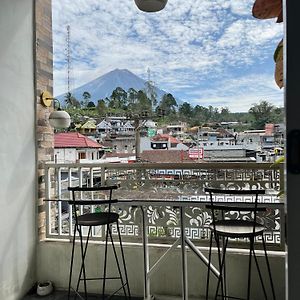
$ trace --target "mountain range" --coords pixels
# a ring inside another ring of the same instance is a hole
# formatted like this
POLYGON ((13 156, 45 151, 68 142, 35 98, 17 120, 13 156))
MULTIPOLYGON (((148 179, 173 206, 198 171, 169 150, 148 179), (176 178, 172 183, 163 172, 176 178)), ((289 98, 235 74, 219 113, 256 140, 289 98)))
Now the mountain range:
MULTIPOLYGON (((115 88, 120 87, 126 91, 130 88, 134 88, 136 91, 145 89, 146 80, 139 77, 130 71, 126 69, 115 69, 75 89, 71 90, 72 95, 79 101, 83 99, 83 92, 89 92, 91 96, 91 101, 93 101, 95 105, 97 105, 98 100, 110 97, 112 93, 115 88)), ((158 102, 160 101, 162 96, 167 92, 156 87, 155 88, 157 96, 158 102)), ((65 103, 64 102, 65 93, 56 97, 61 103, 65 103)))

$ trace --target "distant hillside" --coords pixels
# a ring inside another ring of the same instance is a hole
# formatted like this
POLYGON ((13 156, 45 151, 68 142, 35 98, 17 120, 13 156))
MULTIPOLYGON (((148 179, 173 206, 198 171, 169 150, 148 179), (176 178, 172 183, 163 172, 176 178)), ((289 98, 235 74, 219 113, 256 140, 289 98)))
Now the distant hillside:
MULTIPOLYGON (((133 88, 137 90, 141 90, 145 88, 145 80, 137 76, 133 73, 126 69, 115 69, 71 91, 72 95, 78 100, 82 100, 82 94, 87 91, 91 94, 91 100, 96 104, 99 99, 103 99, 111 96, 112 92, 115 88, 120 87, 126 91, 130 88, 133 88)), ((161 98, 166 92, 156 87, 156 91, 158 100, 159 102, 161 98)), ((61 103, 64 103, 64 94, 55 97, 59 99, 61 103)))

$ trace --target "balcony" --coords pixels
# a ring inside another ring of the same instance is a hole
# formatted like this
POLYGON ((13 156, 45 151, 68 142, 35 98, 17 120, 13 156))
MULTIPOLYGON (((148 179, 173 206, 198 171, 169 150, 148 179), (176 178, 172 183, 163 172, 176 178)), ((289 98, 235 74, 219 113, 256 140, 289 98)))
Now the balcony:
MULTIPOLYGON (((52 139, 53 131, 48 124, 49 110, 41 106, 40 93, 45 90, 52 91, 53 84, 52 67, 52 56, 51 1, 28 1, 4 0, 0 13, 3 24, 0 36, 3 46, 1 50, 0 61, 2 73, 0 95, 7 105, 1 111, 2 138, 1 143, 1 158, 0 163, 2 172, 0 193, 1 203, 1 248, 0 298, 7 300, 21 299, 34 282, 50 279, 60 288, 66 288, 70 247, 68 234, 63 232, 63 238, 57 231, 61 226, 54 225, 52 232, 47 226, 47 238, 41 242, 37 242, 38 231, 44 223, 37 221, 39 216, 44 214, 43 199, 45 198, 44 191, 43 171, 40 166, 42 162, 53 159, 52 139)), ((299 282, 297 275, 300 266, 298 233, 299 229, 299 175, 288 170, 285 174, 285 180, 280 174, 280 179, 276 179, 276 190, 286 180, 288 225, 284 228, 284 221, 280 220, 280 240, 274 247, 273 242, 269 243, 272 266, 278 299, 287 299, 284 294, 286 288, 290 299, 299 299, 299 282), (285 228, 289 233, 288 257, 285 268, 285 253, 279 249, 278 244, 282 244, 285 228), (285 274, 289 274, 288 283, 285 287, 285 274)), ((291 59, 297 57, 299 50, 297 23, 299 16, 299 1, 289 1, 284 14, 286 30, 284 38, 288 51, 284 54, 285 62, 285 97, 287 132, 287 151, 296 154, 295 158, 297 163, 297 151, 291 151, 294 147, 292 136, 299 128, 299 60, 291 59)), ((151 278, 151 293, 175 295, 181 298, 180 250, 176 249, 171 256, 151 278)), ((136 237, 137 243, 127 243, 126 252, 130 267, 130 278, 135 295, 143 295, 143 262, 141 240, 136 237)), ((188 252, 188 272, 190 296, 195 296, 199 299, 204 290, 205 271, 203 265, 193 254, 188 252)), ((244 287, 239 270, 245 266, 244 253, 241 248, 232 248, 230 280, 238 292, 244 287)), ((150 236, 151 265, 164 250, 169 247, 168 244, 156 244, 154 236, 150 236)), ((97 260, 101 250, 101 242, 99 238, 93 243, 90 264, 96 266, 97 260)), ((205 239, 199 242, 201 251, 206 252, 205 239)), ((51 187, 57 188, 54 194, 49 194, 54 197, 58 190, 58 182, 51 187)), ((58 170, 61 166, 53 166, 51 171, 58 170)), ((52 220, 58 224, 63 217, 52 220)), ((49 172, 50 179, 58 174, 49 172)), ((253 289, 258 290, 261 288, 257 285, 253 289)), ((270 170, 267 165, 263 170, 270 170)), ((262 298, 257 294, 256 299, 262 298)), ((278 205, 283 206, 279 201, 278 205)))
MULTIPOLYGON (((186 236, 202 254, 207 255, 209 232, 206 225, 210 223, 210 214, 205 208, 207 197, 203 191, 204 186, 257 187, 266 189, 267 193, 259 202, 267 203, 268 211, 259 216, 267 228, 266 236, 278 299, 284 299, 284 243, 284 203, 277 195, 282 186, 283 170, 282 166, 252 163, 244 164, 234 163, 156 164, 61 164, 45 163, 46 193, 45 198, 55 200, 46 202, 46 240, 39 244, 39 278, 53 280, 59 288, 65 289, 67 285, 69 262, 71 247, 70 243, 73 221, 68 214, 73 212, 64 201, 54 201, 70 199, 70 194, 67 190, 67 186, 119 183, 120 187, 114 196, 122 201, 114 209, 120 213, 121 227, 129 271, 130 282, 133 295, 150 299, 153 295, 158 299, 164 295, 182 297, 182 284, 181 251, 180 246, 172 246, 180 236, 180 207, 184 212, 184 223, 186 236), (143 257, 143 242, 147 237, 149 261, 143 257), (154 198, 158 201, 153 203, 154 198)), ((243 290, 246 285, 243 269, 247 268, 247 253, 244 249, 245 241, 238 240, 231 243, 232 247, 229 252, 229 289, 243 296, 243 290)), ((187 247, 187 293, 190 298, 200 298, 205 294, 206 265, 187 247)), ((93 242, 89 250, 88 265, 92 273, 96 273, 97 269, 101 267, 100 257, 103 250, 103 228, 97 228, 93 234, 93 242)), ((253 291, 254 299, 262 299, 261 288, 255 277, 253 291)), ((94 211, 103 208, 94 206, 88 207, 84 206, 84 210, 94 211)), ((96 286, 90 286, 91 292, 100 292, 96 286)), ((258 250, 259 260, 262 253, 258 250)), ((257 241, 258 249, 261 241, 257 241)), ((224 197, 221 201, 228 201, 224 197)), ((234 201, 239 202, 238 197, 234 201)))

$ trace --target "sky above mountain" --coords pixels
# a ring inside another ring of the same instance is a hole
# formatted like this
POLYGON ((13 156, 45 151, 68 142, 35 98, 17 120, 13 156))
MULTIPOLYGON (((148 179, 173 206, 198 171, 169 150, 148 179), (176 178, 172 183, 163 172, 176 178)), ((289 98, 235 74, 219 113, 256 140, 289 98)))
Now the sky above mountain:
POLYGON ((67 88, 66 39, 67 34, 66 26, 71 25, 71 40, 70 45, 72 66, 71 71, 71 87, 76 88, 116 68, 129 70, 143 79, 147 79, 147 68, 151 69, 151 78, 159 88, 171 93, 177 98, 195 105, 227 107, 233 112, 246 111, 255 103, 265 99, 277 106, 283 106, 283 91, 276 86, 274 79, 274 68, 273 53, 283 34, 283 25, 275 23, 275 19, 267 20, 259 20, 252 17, 251 11, 254 0, 169 0, 165 9, 161 12, 148 14, 139 11, 132 0, 52 0, 53 10, 54 77, 54 95, 63 94, 67 88))

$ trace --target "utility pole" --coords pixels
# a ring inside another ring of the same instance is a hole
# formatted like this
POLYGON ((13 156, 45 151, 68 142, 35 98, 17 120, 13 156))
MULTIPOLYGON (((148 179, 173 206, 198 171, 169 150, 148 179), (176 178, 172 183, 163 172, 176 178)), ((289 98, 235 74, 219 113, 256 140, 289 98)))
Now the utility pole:
POLYGON ((128 115, 127 118, 134 121, 135 139, 135 148, 136 160, 138 163, 141 159, 141 146, 140 141, 141 143, 140 131, 141 129, 145 124, 147 120, 153 120, 160 117, 164 116, 164 112, 163 111, 161 115, 155 115, 151 114, 150 115, 148 111, 145 111, 140 114, 128 115))
POLYGON ((197 134, 197 141, 198 155, 198 162, 200 162, 200 150, 199 135, 200 135, 199 131, 199 127, 198 125, 197 134))
POLYGON ((151 80, 151 71, 149 67, 148 66, 147 72, 147 76, 146 89, 146 93, 147 97, 151 100, 151 109, 153 110, 157 104, 157 95, 155 87, 155 84, 153 80, 151 80))
POLYGON ((140 122, 140 118, 138 117, 134 117, 134 121, 135 137, 135 146, 136 160, 138 163, 141 159, 141 155, 140 138, 140 128, 141 130, 140 122))

